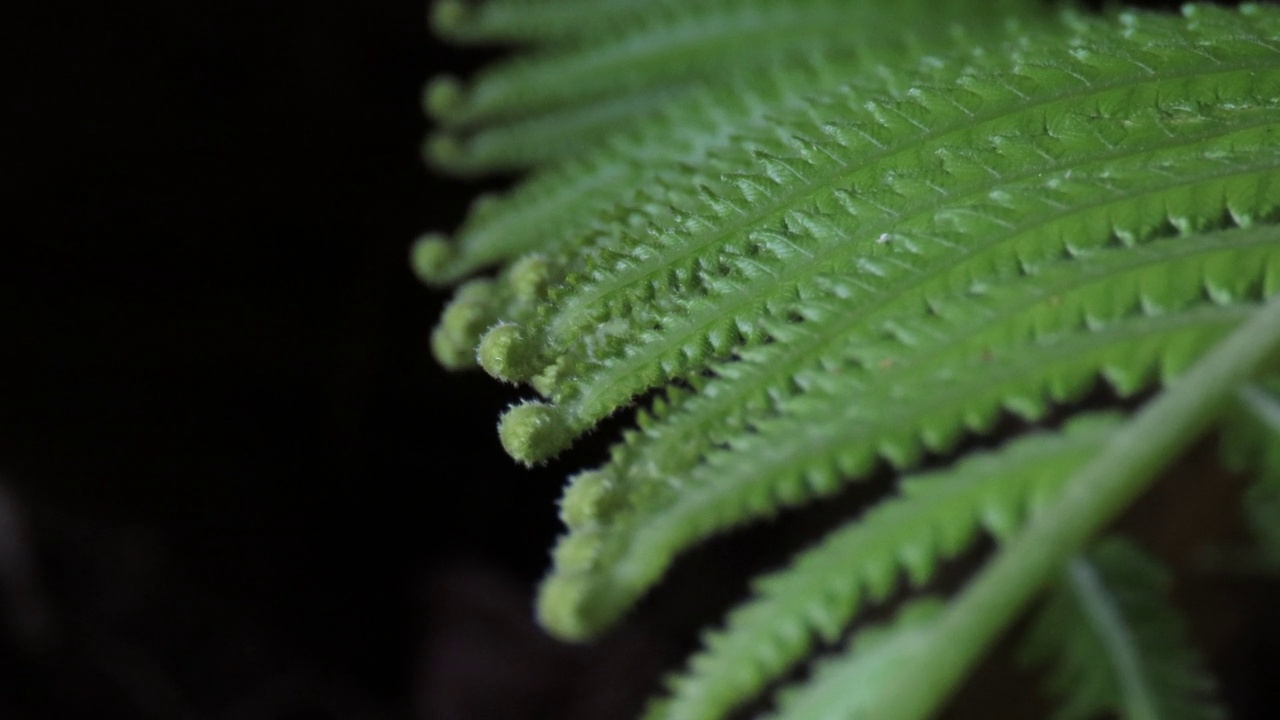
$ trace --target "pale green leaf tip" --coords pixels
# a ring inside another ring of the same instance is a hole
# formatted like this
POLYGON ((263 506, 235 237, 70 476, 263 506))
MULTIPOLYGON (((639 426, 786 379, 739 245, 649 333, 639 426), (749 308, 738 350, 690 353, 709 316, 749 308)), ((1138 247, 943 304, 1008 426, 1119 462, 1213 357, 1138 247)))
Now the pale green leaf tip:
POLYGON ((590 640, 595 634, 595 629, 588 626, 579 611, 588 592, 589 585, 584 576, 555 573, 544 580, 540 586, 537 604, 537 617, 540 624, 550 633, 561 640, 575 642, 590 640))
POLYGON ((505 450, 515 459, 523 464, 530 465, 547 460, 565 448, 572 439, 573 435, 561 410, 550 404, 539 402, 527 402, 512 407, 502 418, 499 425, 499 436, 505 450))
POLYGON ((500 209, 502 205, 501 194, 496 192, 480 192, 471 202, 468 209, 469 221, 477 221, 482 219, 495 210, 500 209))
POLYGON ((472 361, 465 347, 460 345, 446 330, 443 325, 439 325, 431 332, 430 345, 433 356, 439 364, 449 370, 462 370, 471 366, 472 361))
POLYGON ((437 0, 431 8, 430 19, 431 28, 440 35, 448 35, 463 26, 468 15, 468 11, 464 3, 457 0, 437 0))
POLYGON ((492 280, 475 280, 460 287, 451 303, 446 307, 431 337, 432 352, 440 364, 449 369, 459 369, 474 367, 476 360, 475 348, 485 327, 491 322, 492 280))
POLYGON ((541 363, 535 346, 530 343, 521 328, 517 325, 509 323, 499 323, 488 330, 480 340, 477 352, 477 359, 481 367, 494 378, 508 382, 515 383, 527 381, 539 372, 541 363))
POLYGON ((617 494, 613 485, 605 473, 598 471, 586 471, 571 479, 560 501, 560 518, 568 528, 576 530, 600 524, 606 521, 613 512, 617 494))
POLYGON ((426 86, 423 97, 424 109, 430 117, 437 119, 446 118, 463 104, 463 87, 461 82, 457 77, 450 75, 439 75, 432 79, 426 86))
POLYGON ((553 562, 557 573, 570 574, 589 572, 597 563, 600 553, 601 543, 594 533, 586 532, 578 532, 563 536, 556 546, 553 555, 553 562))
POLYGON ((551 282, 552 271, 550 262, 545 256, 538 254, 531 254, 522 257, 513 263, 509 271, 509 281, 514 295, 520 302, 532 304, 542 299, 551 282))
POLYGON ((443 132, 431 135, 424 143, 422 151, 424 160, 430 167, 458 172, 471 172, 465 162, 465 150, 461 141, 451 133, 443 132))
POLYGON ((430 233, 422 236, 413 243, 410 253, 411 266, 418 278, 423 282, 430 285, 439 285, 445 283, 445 269, 453 258, 454 254, 452 246, 442 235, 430 233))

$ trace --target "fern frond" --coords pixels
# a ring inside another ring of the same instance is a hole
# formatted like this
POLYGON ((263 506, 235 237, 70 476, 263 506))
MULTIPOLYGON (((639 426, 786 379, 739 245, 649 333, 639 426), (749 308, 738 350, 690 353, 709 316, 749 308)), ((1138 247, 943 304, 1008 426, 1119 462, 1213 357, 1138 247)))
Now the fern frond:
MULTIPOLYGON (((1273 209, 1278 191, 1254 186, 1195 200, 1186 217, 1164 214, 1160 180, 1146 170, 1198 154, 1206 160, 1245 147, 1274 148, 1271 135, 1280 95, 1280 51, 1256 37, 1154 46, 1137 33, 1110 40, 1136 45, 1119 50, 1099 43, 1108 36, 1096 27, 1094 49, 1065 51, 1004 75, 982 75, 936 92, 918 89, 907 99, 832 109, 824 127, 840 137, 808 137, 790 150, 761 137, 759 147, 733 159, 751 169, 734 176, 732 194, 705 193, 700 210, 689 210, 674 227, 627 234, 611 248, 592 248, 587 271, 565 278, 526 324, 524 355, 545 365, 533 384, 554 402, 568 440, 651 387, 698 373, 707 362, 729 358, 742 345, 757 345, 820 310, 809 307, 813 298, 840 298, 858 304, 963 260, 984 232, 1054 219, 1065 208, 1099 202, 1138 178, 1152 190, 1089 221, 1112 225, 1107 236, 1138 239, 1169 222, 1191 227, 1231 214, 1248 221, 1273 209)), ((1069 228, 1097 241, 1104 227, 1069 228)), ((1026 244, 1051 245, 1058 240, 1031 235, 1026 244)), ((944 293, 927 284, 917 301, 944 293)), ((1172 193, 1181 181, 1164 171, 1172 193)), ((942 280, 948 289, 960 281, 953 276, 942 280)))
MULTIPOLYGON (((927 45, 908 41, 899 62, 905 70, 867 61, 885 59, 810 53, 792 63, 774 63, 747 77, 709 86, 621 133, 573 158, 538 171, 508 195, 484 198, 476 203, 452 244, 431 236, 422 243, 431 253, 448 252, 438 259, 429 255, 416 265, 427 283, 449 282, 494 262, 529 252, 549 252, 609 230, 612 223, 623 218, 633 228, 670 221, 671 207, 692 203, 704 188, 721 183, 717 168, 702 168, 703 163, 747 141, 744 132, 776 136, 785 143, 814 111, 813 93, 834 92, 855 99, 905 92, 915 83, 945 84, 993 63, 994 58, 1017 54, 1077 18, 1068 12, 1056 23, 1013 16, 987 26, 952 25, 927 45)), ((489 151, 470 156, 458 170, 487 167, 489 151)), ((514 137, 512 145, 537 148, 545 144, 514 137)), ((484 143, 497 149, 493 140, 494 130, 484 143)))
POLYGON ((1120 421, 1111 415, 1077 417, 1062 432, 1033 434, 1014 441, 997 452, 975 454, 949 469, 903 480, 899 497, 887 500, 796 558, 791 567, 755 583, 756 597, 728 615, 724 629, 705 635, 704 649, 692 658, 685 674, 670 681, 670 697, 651 705, 647 720, 709 720, 722 717, 807 655, 816 641, 835 643, 861 607, 887 597, 904 573, 913 585, 921 586, 931 578, 938 562, 963 552, 982 529, 1003 538, 1019 526, 1024 516, 1056 494, 1062 481, 1101 446, 1120 421))
MULTIPOLYGON (((908 71, 896 71, 880 64, 869 70, 852 59, 814 56, 802 62, 772 65, 746 82, 731 82, 677 104, 633 131, 575 159, 539 172, 507 196, 480 198, 453 243, 433 234, 423 237, 414 248, 414 267, 427 283, 449 282, 491 263, 534 252, 538 255, 508 267, 479 304, 473 293, 456 299, 464 308, 447 312, 436 332, 436 357, 449 368, 473 365, 481 331, 501 322, 523 322, 534 316, 552 282, 582 271, 581 260, 594 248, 617 240, 620 229, 670 224, 674 208, 696 203, 707 190, 725 181, 711 159, 742 144, 744 132, 775 133, 777 142, 791 142, 798 123, 811 122, 815 105, 808 95, 824 87, 851 102, 892 92, 903 92, 925 80, 942 85, 1009 55, 1015 55, 1060 28, 1010 19, 985 30, 953 26, 948 42, 961 50, 940 57, 913 50, 923 57, 908 71), (1007 38, 993 49, 978 42, 981 37, 1002 34, 1007 38), (576 243, 578 247, 570 257, 555 252, 576 243), (460 332, 459 314, 468 318, 468 332, 460 332), (538 271, 529 273, 530 260, 538 271)), ((1070 25, 1075 16, 1065 13, 1058 25, 1070 25)), ((507 368, 489 366, 490 371, 502 377, 507 368)), ((532 376, 541 368, 531 364, 525 375, 532 376)), ((538 147, 520 139, 521 147, 538 147)))
MULTIPOLYGON (((565 541, 595 546, 592 566, 558 569, 547 582, 543 616, 555 631, 578 637, 608 623, 658 577, 677 552, 714 532, 836 490, 840 484, 864 475, 878 454, 900 467, 911 467, 926 449, 945 453, 964 431, 985 431, 1006 408, 1034 420, 1053 402, 1069 402, 1083 395, 1101 374, 1126 395, 1173 376, 1249 314, 1254 300, 1280 290, 1280 229, 1268 226, 1252 230, 1202 234, 1141 247, 1099 250, 1059 269, 1027 276, 1007 293, 993 291, 972 302, 952 305, 957 317, 970 317, 975 324, 950 327, 937 317, 902 327, 920 342, 855 343, 841 350, 856 355, 835 375, 821 367, 796 376, 805 393, 780 402, 768 418, 767 396, 758 398, 747 419, 704 417, 696 435, 683 435, 685 445, 713 444, 707 451, 678 454, 682 436, 666 434, 680 425, 674 415, 631 441, 638 448, 645 436, 665 439, 673 454, 633 455, 619 450, 612 465, 575 479, 566 493, 583 484, 598 508, 584 527, 572 528, 565 541), (644 457, 621 473, 613 465, 644 457), (1004 307, 983 302, 999 297, 1004 307)), ((686 399, 686 407, 698 408, 719 398, 714 380, 686 399)))
MULTIPOLYGON (((626 197, 634 208, 666 213, 666 200, 687 194, 691 174, 705 182, 714 181, 696 168, 709 153, 732 144, 736 127, 754 125, 767 116, 791 113, 812 88, 836 86, 847 73, 849 64, 814 54, 794 63, 769 65, 748 82, 732 82, 726 87, 716 85, 666 107, 652 117, 637 121, 635 127, 590 147, 577 156, 538 170, 507 195, 482 197, 474 205, 452 243, 431 236, 418 245, 448 251, 447 258, 414 263, 425 281, 438 284, 449 282, 498 261, 509 260, 527 252, 550 252, 607 227, 615 218, 610 210, 626 197), (640 198, 654 201, 646 206, 640 198)), ((476 148, 453 169, 472 170, 489 166, 488 156, 508 153, 506 140, 495 142, 492 136, 505 131, 493 131, 485 141, 491 149, 476 148)), ((527 148, 529 141, 516 137, 510 144, 527 148)))
POLYGON ((479 128, 449 128, 438 130, 426 138, 421 148, 423 160, 437 170, 460 176, 470 176, 485 172, 502 171, 513 173, 554 165, 560 161, 570 161, 608 142, 612 133, 625 131, 631 125, 658 115, 663 109, 682 104, 700 88, 677 88, 660 87, 650 91, 601 100, 584 106, 550 110, 479 128))
POLYGON ((873 712, 889 679, 902 672, 903 664, 925 643, 942 610, 943 602, 932 598, 922 598, 904 605, 889 623, 869 627, 857 633, 844 652, 818 661, 810 677, 803 683, 779 691, 776 711, 764 716, 769 720, 878 720, 882 717, 873 712))
MULTIPOLYGON (((441 37, 459 43, 488 43, 505 42, 528 43, 571 43, 604 32, 615 32, 658 8, 672 4, 670 0, 469 0, 437 0, 432 8, 431 19, 434 31, 441 37)), ((685 4, 692 2, 718 2, 724 0, 684 0, 685 4)), ((668 14, 671 8, 661 8, 668 14)))
MULTIPOLYGON (((893 3, 834 0, 706 0, 695 3, 653 2, 624 20, 587 28, 584 42, 562 43, 549 50, 517 58, 484 71, 465 88, 453 77, 436 78, 424 94, 426 107, 445 129, 429 143, 429 155, 446 167, 511 166, 534 159, 573 154, 609 130, 615 130, 698 88, 733 77, 748 77, 773 64, 815 54, 851 55, 892 54, 906 33, 929 39, 942 33, 950 23, 970 19, 978 6, 994 11, 1031 13, 1029 0, 1000 0, 996 3, 955 2, 939 5, 921 0, 893 3)), ((572 2, 563 17, 570 23, 582 7, 572 2)), ((443 15, 460 16, 450 9, 443 15)))
POLYGON ((1280 569, 1280 396, 1277 392, 1278 381, 1274 376, 1270 382, 1260 381, 1247 385, 1240 390, 1236 405, 1223 421, 1222 448, 1227 464, 1238 472, 1248 472, 1255 478, 1245 493, 1243 512, 1257 544, 1258 559, 1267 568, 1280 569))
MULTIPOLYGON (((1108 62, 1098 61, 1084 90, 1071 79, 1055 134, 1045 135, 1041 103, 995 139, 992 152, 943 153, 950 166, 884 198, 886 203, 913 201, 927 209, 914 215, 880 210, 864 196, 843 199, 882 224, 858 228, 853 236, 824 224, 794 222, 791 236, 773 230, 773 258, 758 250, 739 278, 706 275, 702 285, 679 279, 625 306, 637 324, 634 336, 662 353, 611 344, 633 321, 603 315, 542 381, 565 388, 556 406, 534 403, 513 409, 503 423, 503 441, 518 458, 537 460, 641 390, 714 359, 718 345, 728 357, 684 378, 697 392, 676 392, 614 454, 610 464, 575 481, 600 509, 594 523, 570 532, 566 544, 593 548, 574 555, 594 560, 549 578, 542 610, 557 631, 576 636, 603 628, 659 575, 677 552, 711 533, 826 493, 865 473, 877 456, 906 469, 926 450, 946 452, 964 432, 984 432, 1003 409, 1038 418, 1050 403, 1076 400, 1102 375, 1125 395, 1177 374, 1280 285, 1276 229, 1198 232, 1222 224, 1248 225, 1274 215, 1280 148, 1275 142, 1280 56, 1254 30, 1211 48, 1180 39, 1157 48, 1170 62, 1158 73, 1113 47, 1108 62), (660 333, 664 308, 678 329, 713 330, 681 347, 660 333), (1126 107, 1124 125, 1097 120, 1102 96, 1126 107), (598 377, 571 365, 576 358, 607 358, 598 377), (1215 102, 1191 110, 1174 96, 1203 94, 1215 102), (1020 169, 1009 178, 991 169, 1002 161, 1020 169), (671 303, 683 300, 695 315, 692 323, 671 303), (1104 69, 1118 72, 1125 81, 1099 82, 1104 69), (777 272, 751 272, 770 260, 777 272)), ((1160 19, 1193 33, 1196 22, 1160 19)), ((930 162, 950 146, 928 149, 930 162)))
POLYGON ((901 720, 922 720, 933 715, 956 686, 1022 610, 1104 528, 1113 522, 1145 492, 1175 455, 1211 428, 1237 389, 1259 374, 1280 352, 1280 299, 1271 299, 1193 365, 1177 383, 1165 389, 1116 430, 1098 452, 1068 478, 1060 495, 1003 544, 999 551, 949 604, 913 657, 903 663, 904 673, 891 679, 871 717, 901 720))
POLYGON ((1026 639, 1025 657, 1031 663, 1051 665, 1050 690, 1063 700, 1056 717, 1062 720, 1088 720, 1110 712, 1131 720, 1206 720, 1225 716, 1213 697, 1214 683, 1185 637, 1184 623, 1168 598, 1171 580, 1164 568, 1131 543, 1111 537, 1070 562, 1061 580, 1052 588, 1044 605, 1036 613, 1026 639))
MULTIPOLYGON (((488 286, 482 303, 474 292, 459 294, 434 333, 437 360, 454 369, 474 365, 482 331, 500 323, 528 321, 536 312, 552 282, 582 270, 571 260, 554 252, 579 242, 573 258, 580 260, 585 249, 616 240, 619 229, 671 223, 673 208, 691 204, 724 179, 714 170, 699 169, 699 164, 740 144, 744 128, 783 133, 777 140, 790 141, 796 125, 814 114, 808 91, 831 86, 849 102, 890 92, 902 92, 924 79, 943 84, 1034 44, 1050 31, 1044 26, 1010 20, 999 26, 1010 39, 999 44, 995 52, 976 41, 984 34, 954 26, 951 43, 966 50, 945 57, 925 56, 909 73, 880 66, 863 73, 862 81, 838 83, 837 79, 856 72, 856 63, 814 57, 805 62, 772 66, 748 83, 734 82, 717 91, 680 103, 654 120, 578 160, 559 164, 532 177, 508 196, 480 198, 453 243, 433 234, 420 239, 414 249, 414 267, 426 282, 434 284, 455 280, 485 265, 526 253, 536 253, 506 268, 497 282, 488 286)), ((503 378, 508 368, 489 366, 490 371, 503 378)), ((531 376, 541 369, 532 363, 522 376, 531 376)), ((1074 16, 1065 14, 1062 20, 1069 25, 1074 16)))
MULTIPOLYGON (((740 706, 820 644, 836 642, 868 600, 884 599, 903 579, 918 586, 984 529, 1003 541, 991 563, 939 615, 911 616, 883 638, 822 664, 802 689, 782 693, 777 709, 790 717, 920 718, 935 710, 966 669, 1067 560, 1136 497, 1175 450, 1220 420, 1254 467, 1277 471, 1267 419, 1280 405, 1254 388, 1241 395, 1248 422, 1219 418, 1224 398, 1255 373, 1280 334, 1280 145, 1280 7, 1186 6, 1180 16, 1140 12, 1045 19, 1028 0, 1009 0, 1027 31, 1021 39, 983 28, 970 3, 847 3, 842 0, 491 1, 441 4, 436 19, 462 40, 522 42, 539 49, 479 75, 467 89, 446 78, 426 98, 442 129, 432 142, 437 161, 463 171, 556 161, 508 196, 478 202, 455 244, 429 237, 415 246, 414 264, 428 282, 451 282, 491 263, 499 275, 465 284, 433 333, 434 352, 451 368, 478 364, 501 380, 528 384, 540 397, 511 407, 498 428, 507 452, 526 465, 544 461, 641 396, 654 397, 601 466, 573 477, 560 505, 566 527, 537 606, 543 625, 564 638, 589 638, 620 618, 686 548, 708 537, 836 492, 882 465, 907 473, 1012 414, 1035 424, 1055 408, 1066 412, 1102 383, 1122 397, 1161 391, 1126 422, 1092 415, 904 482, 895 495, 756 586, 756 597, 731 614, 649 717, 711 720, 740 706), (956 26, 974 40, 969 47, 936 43, 956 26), (882 30, 892 17, 915 42, 882 30)), ((1094 560, 1077 560, 1047 615, 1091 632, 1064 641, 1041 626, 1035 637, 1063 654, 1059 677, 1083 686, 1064 712, 1070 718, 1116 708, 1134 717, 1208 717, 1188 657, 1165 645, 1165 665, 1147 658, 1156 632, 1177 624, 1145 603, 1161 589, 1161 575, 1128 546, 1103 545, 1094 560), (1120 672, 1094 675, 1101 659, 1120 672)))
POLYGON ((624 30, 597 37, 587 46, 567 46, 539 55, 525 56, 485 69, 464 93, 448 78, 436 79, 428 89, 425 103, 433 116, 447 127, 472 125, 488 119, 524 117, 541 110, 561 109, 603 97, 669 92, 700 77, 715 77, 740 62, 747 62, 754 45, 765 55, 798 46, 823 25, 815 40, 832 35, 832 24, 843 26, 849 4, 828 0, 803 0, 793 5, 779 0, 694 3, 679 9, 670 3, 658 3, 624 30))

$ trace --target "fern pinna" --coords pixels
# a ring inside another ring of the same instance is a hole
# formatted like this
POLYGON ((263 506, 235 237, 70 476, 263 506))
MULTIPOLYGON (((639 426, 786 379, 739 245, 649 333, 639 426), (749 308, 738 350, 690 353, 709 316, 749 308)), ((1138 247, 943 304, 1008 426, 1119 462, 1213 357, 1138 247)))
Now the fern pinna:
POLYGON ((769 712, 777 718, 913 718, 931 715, 996 636, 1043 591, 1029 637, 1029 657, 1051 666, 1064 717, 1214 718, 1220 709, 1165 597, 1164 571, 1129 540, 1087 546, 1190 440, 1217 426, 1236 464, 1260 472, 1253 519, 1265 552, 1276 552, 1273 439, 1280 414, 1267 374, 1280 338, 1280 192, 1280 9, 1259 5, 1095 14, 1022 0, 931 3, 842 0, 496 0, 450 1, 435 6, 438 31, 461 41, 518 43, 527 49, 464 86, 452 78, 431 83, 426 104, 440 124, 427 146, 430 160, 454 171, 525 168, 530 174, 508 194, 481 198, 455 239, 427 235, 414 246, 413 263, 426 283, 452 283, 489 266, 497 273, 462 284, 432 337, 439 361, 526 385, 541 397, 509 408, 498 429, 509 454, 528 465, 549 459, 618 410, 647 399, 605 464, 572 477, 560 506, 566 528, 537 608, 547 630, 566 639, 588 639, 616 623, 687 548, 713 535, 832 494, 886 465, 904 476, 896 492, 755 586, 754 596, 730 614, 648 709, 647 718, 713 719, 728 716, 820 651, 809 679, 778 691, 769 712), (883 627, 859 628, 860 609, 914 587, 986 534, 999 549, 956 597, 913 601, 883 627), (1009 415, 1028 428, 983 451, 959 452, 961 440, 989 434, 1009 415), (1081 402, 1102 384, 1130 413, 1081 402))

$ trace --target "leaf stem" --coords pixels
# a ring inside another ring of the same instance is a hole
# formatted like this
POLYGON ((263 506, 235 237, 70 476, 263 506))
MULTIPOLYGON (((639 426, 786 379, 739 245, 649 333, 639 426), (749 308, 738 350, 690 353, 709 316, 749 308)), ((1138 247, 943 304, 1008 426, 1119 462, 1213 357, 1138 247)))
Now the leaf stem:
POLYGON ((881 696, 881 706, 867 716, 885 720, 920 720, 934 713, 1005 628, 1035 595, 1096 533, 1114 520, 1151 485, 1163 468, 1214 422, 1221 407, 1250 375, 1280 347, 1280 299, 1271 299, 1124 425, 1090 462, 1071 476, 1058 499, 1009 542, 953 602, 937 624, 928 647, 881 696))
POLYGON ((1139 651, 1112 593, 1106 586, 1091 562, 1082 556, 1077 556, 1069 561, 1066 575, 1070 591, 1099 638, 1112 665, 1121 691, 1125 720, 1160 720, 1148 678, 1144 677, 1139 651))

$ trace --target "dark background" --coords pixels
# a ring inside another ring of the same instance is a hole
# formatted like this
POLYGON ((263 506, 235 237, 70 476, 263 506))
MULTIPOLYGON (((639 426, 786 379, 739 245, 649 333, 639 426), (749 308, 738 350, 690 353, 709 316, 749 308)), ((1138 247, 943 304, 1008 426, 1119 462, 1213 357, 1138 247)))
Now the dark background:
MULTIPOLYGON (((16 46, 3 94, 4 260, 0 267, 0 488, 26 528, 21 541, 0 518, 9 585, 21 585, 0 670, 0 717, 404 717, 422 692, 436 642, 452 642, 436 620, 480 604, 478 625, 502 640, 501 622, 529 624, 528 586, 541 574, 556 527, 553 505, 563 467, 524 473, 500 451, 494 430, 498 413, 517 393, 478 375, 445 375, 428 355, 427 337, 445 297, 417 284, 406 265, 409 243, 419 232, 456 226, 476 185, 431 176, 419 161, 418 145, 427 128, 417 102, 423 81, 442 68, 463 73, 493 52, 444 50, 429 37, 424 3, 272 0, 121 0, 108 3, 49 3, 6 24, 16 46)), ((492 665, 486 684, 519 654, 465 639, 478 666, 492 665)))
MULTIPOLYGON (((416 151, 427 126, 417 106, 421 84, 441 68, 464 74, 495 51, 444 49, 429 37, 422 0, 371 2, 312 0, 117 0, 24 7, 9 25, 10 79, 3 85, 3 249, 0 256, 0 589, 0 718, 382 718, 619 717, 650 691, 657 671, 685 649, 696 622, 654 608, 594 650, 562 648, 542 638, 530 622, 530 593, 557 529, 553 506, 561 477, 601 454, 600 441, 555 465, 532 472, 515 467, 496 444, 495 418, 519 393, 475 374, 446 375, 430 359, 426 338, 445 297, 418 285, 407 268, 408 243, 421 231, 454 228, 479 185, 430 175, 416 151)), ((1274 661, 1274 644, 1246 653, 1230 668, 1241 677, 1274 661)), ((1241 706, 1259 702, 1255 685, 1240 679, 1233 690, 1241 706)))

